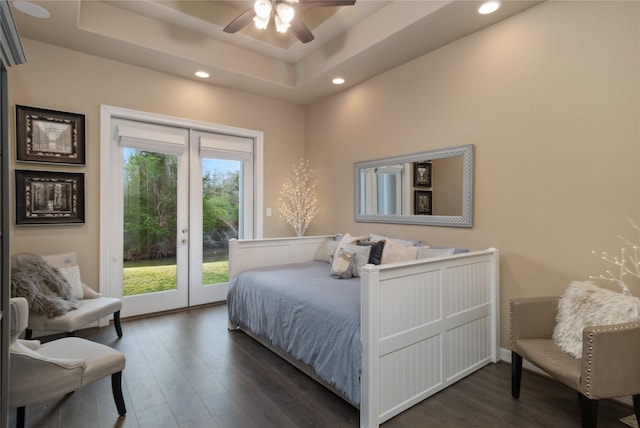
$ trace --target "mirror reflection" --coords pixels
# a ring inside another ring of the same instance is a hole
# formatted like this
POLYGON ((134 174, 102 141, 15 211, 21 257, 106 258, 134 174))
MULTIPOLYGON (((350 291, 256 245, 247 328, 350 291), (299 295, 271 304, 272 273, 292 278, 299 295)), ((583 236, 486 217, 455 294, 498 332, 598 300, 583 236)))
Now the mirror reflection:
POLYGON ((466 145, 417 153, 401 156, 355 163, 355 220, 365 222, 383 222, 471 227, 472 168, 473 164, 473 149, 471 145, 466 145))

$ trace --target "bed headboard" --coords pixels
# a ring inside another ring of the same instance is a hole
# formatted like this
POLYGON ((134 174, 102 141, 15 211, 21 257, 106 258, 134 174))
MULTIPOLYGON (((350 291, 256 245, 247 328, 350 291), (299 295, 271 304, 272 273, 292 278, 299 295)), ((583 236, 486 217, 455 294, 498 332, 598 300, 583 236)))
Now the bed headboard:
POLYGON ((322 243, 328 238, 336 236, 334 235, 278 238, 243 240, 233 239, 229 241, 229 278, 232 278, 238 274, 248 269, 270 266, 280 265, 284 263, 295 263, 311 261, 322 243))

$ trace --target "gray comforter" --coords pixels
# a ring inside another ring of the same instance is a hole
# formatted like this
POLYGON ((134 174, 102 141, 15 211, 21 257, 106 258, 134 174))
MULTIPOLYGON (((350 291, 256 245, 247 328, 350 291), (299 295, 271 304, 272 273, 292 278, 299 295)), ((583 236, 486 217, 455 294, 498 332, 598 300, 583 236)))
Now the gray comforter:
POLYGON ((360 401, 360 377, 362 362, 362 348, 360 330, 360 278, 336 279, 331 277, 329 264, 320 262, 307 262, 245 271, 231 280, 227 301, 230 321, 268 340, 297 359, 311 366, 319 377, 337 388, 351 403, 358 405, 360 401))

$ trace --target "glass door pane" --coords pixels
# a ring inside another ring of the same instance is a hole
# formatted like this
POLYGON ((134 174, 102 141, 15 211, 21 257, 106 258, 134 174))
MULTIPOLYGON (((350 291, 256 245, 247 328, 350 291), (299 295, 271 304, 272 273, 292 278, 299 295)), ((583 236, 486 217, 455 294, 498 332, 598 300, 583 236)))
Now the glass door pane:
POLYGON ((189 244, 189 305, 199 305, 226 300, 228 290, 229 270, 228 248, 230 239, 242 239, 253 232, 253 164, 252 159, 253 141, 250 139, 200 131, 192 131, 190 135, 190 198, 189 209, 191 236, 189 244))
POLYGON ((174 155, 147 151, 124 147, 123 151, 124 171, 124 206, 123 267, 123 296, 129 296, 173 290, 177 289, 177 266, 176 262, 177 238, 177 172, 178 158, 174 155))
POLYGON ((228 251, 230 239, 239 237, 240 188, 239 190, 241 162, 232 160, 224 160, 204 158, 202 162, 202 228, 203 232, 202 247, 202 286, 207 286, 228 282, 229 264, 228 251))

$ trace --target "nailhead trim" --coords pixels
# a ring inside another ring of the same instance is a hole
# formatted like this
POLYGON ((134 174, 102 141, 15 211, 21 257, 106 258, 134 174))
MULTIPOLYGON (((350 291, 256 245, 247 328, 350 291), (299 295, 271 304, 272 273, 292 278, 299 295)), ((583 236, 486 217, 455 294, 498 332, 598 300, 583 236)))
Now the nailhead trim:
MULTIPOLYGON (((588 337, 588 345, 587 349, 588 351, 586 364, 590 367, 587 368, 587 373, 592 373, 593 358, 594 342, 594 338, 597 333, 601 333, 611 331, 626 330, 630 328, 636 328, 640 327, 640 323, 636 322, 637 323, 626 324, 624 328, 620 328, 620 324, 608 326, 600 326, 596 328, 589 332, 588 337)), ((590 390, 592 386, 591 381, 591 375, 586 375, 586 381, 587 381, 585 385, 586 389, 584 395, 589 398, 592 395, 590 390)))

